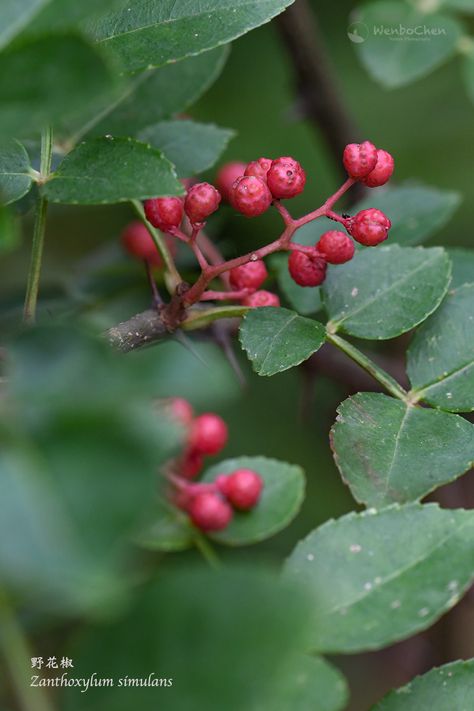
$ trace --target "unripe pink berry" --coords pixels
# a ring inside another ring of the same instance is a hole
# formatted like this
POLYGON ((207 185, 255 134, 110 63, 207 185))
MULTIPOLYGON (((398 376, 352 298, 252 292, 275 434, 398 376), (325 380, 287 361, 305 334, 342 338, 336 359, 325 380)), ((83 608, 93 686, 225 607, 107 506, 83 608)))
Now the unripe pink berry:
POLYGON ((280 157, 273 161, 271 166, 267 174, 267 184, 274 198, 278 199, 294 197, 303 191, 306 180, 306 174, 300 163, 291 157, 280 157))
POLYGON ((164 232, 168 232, 171 228, 180 226, 183 216, 183 199, 179 197, 166 197, 162 198, 157 198, 149 199, 144 201, 144 208, 146 217, 153 226, 164 232))
POLYGON ((196 527, 204 531, 214 531, 221 530, 227 527, 231 520, 233 515, 232 508, 219 494, 211 492, 202 492, 193 497, 188 507, 188 512, 193 523, 196 527))
POLYGON ((229 271, 229 278, 231 286, 235 289, 242 289, 246 288, 251 289, 258 289, 269 275, 262 259, 248 262, 229 271))
POLYGON ((375 246, 386 239, 391 226, 391 222, 387 216, 381 211, 375 208, 371 208, 360 211, 349 221, 348 230, 356 241, 366 246, 375 246))
POLYGON ((129 254, 141 260, 145 260, 154 266, 161 266, 162 262, 161 257, 153 240, 145 225, 139 221, 132 221, 123 231, 121 237, 121 241, 124 248, 129 254))
POLYGON ((236 180, 231 189, 231 203, 233 207, 247 217, 255 217, 264 213, 270 207, 272 200, 272 196, 264 180, 254 176, 246 176, 244 175, 236 180))
POLYGON ((188 191, 185 200, 184 209, 189 219, 192 224, 198 224, 204 222, 211 214, 217 210, 221 200, 221 196, 217 189, 209 183, 204 182, 193 185, 188 191))
POLYGON ((186 399, 178 397, 168 398, 166 402, 167 409, 170 415, 181 424, 185 426, 189 426, 193 420, 194 414, 192 406, 186 399))
POLYGON ((264 290, 258 290, 252 294, 248 295, 241 301, 242 305, 252 308, 265 307, 280 307, 280 301, 279 297, 275 294, 271 292, 264 290))
POLYGON ((375 168, 377 161, 377 149, 370 141, 365 141, 360 144, 348 144, 345 148, 343 154, 343 164, 350 178, 357 180, 365 177, 375 168))
POLYGON ((377 152, 377 161, 375 166, 371 172, 363 179, 364 184, 372 188, 384 185, 390 178, 394 170, 394 160, 391 154, 384 150, 380 149, 377 152))
POLYGON ((306 287, 313 287, 318 286, 324 282, 326 276, 327 264, 324 258, 318 252, 315 247, 310 254, 298 250, 292 251, 289 257, 288 264, 289 273, 294 281, 301 286, 306 287))
POLYGON ((255 161, 250 162, 247 166, 245 170, 245 175, 250 177, 250 175, 261 178, 262 180, 266 181, 267 174, 272 164, 272 160, 267 158, 262 157, 255 161))
POLYGON ((242 510, 248 510, 254 507, 257 503, 260 497, 263 487, 263 480, 254 470, 243 468, 234 471, 228 477, 225 486, 225 495, 230 503, 237 509, 242 510))
POLYGON ((246 168, 246 164, 242 162, 233 161, 235 162, 230 162, 221 167, 217 175, 216 182, 218 188, 224 200, 230 203, 231 199, 231 189, 234 183, 239 177, 243 176, 246 168))
POLYGON ((321 237, 316 246, 319 253, 328 263, 335 264, 342 264, 352 259, 354 255, 355 249, 354 243, 348 235, 341 231, 335 230, 331 230, 324 233, 321 237))
POLYGON ((195 418, 192 424, 189 441, 189 445, 191 449, 202 454, 211 455, 218 453, 226 444, 228 436, 228 431, 227 426, 223 419, 214 413, 205 413, 195 418))

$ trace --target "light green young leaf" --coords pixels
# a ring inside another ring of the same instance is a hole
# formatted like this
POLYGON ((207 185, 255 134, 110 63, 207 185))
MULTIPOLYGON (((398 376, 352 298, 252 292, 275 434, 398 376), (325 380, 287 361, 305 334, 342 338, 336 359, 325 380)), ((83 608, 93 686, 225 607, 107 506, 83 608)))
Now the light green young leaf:
POLYGON ((421 399, 436 407, 453 412, 468 412, 474 410, 474 283, 460 287, 448 295, 438 311, 417 331, 408 350, 407 369, 414 393, 421 399))
POLYGON ((328 327, 334 331, 342 330, 349 334, 366 339, 389 339, 404 333, 423 321, 438 307, 446 292, 450 281, 451 267, 449 258, 442 248, 404 248, 394 245, 360 250, 350 262, 329 270, 323 289, 324 303, 331 321, 328 327))
POLYGON ((234 131, 218 127, 213 124, 202 124, 187 120, 177 120, 173 121, 166 121, 149 126, 138 134, 139 139, 161 150, 164 154, 175 166, 179 177, 186 177, 196 175, 210 168, 217 162, 231 138, 235 135, 234 131))
POLYGON ((255 508, 247 512, 235 512, 232 521, 224 530, 212 533, 212 538, 220 543, 235 546, 257 543, 275 534, 287 526, 297 514, 302 504, 304 497, 305 481, 303 471, 300 467, 276 460, 263 457, 240 457, 219 462, 204 473, 203 481, 212 482, 218 474, 227 474, 240 468, 248 468, 257 472, 264 481, 264 486, 260 500, 255 508))
POLYGON ((403 402, 379 393, 360 393, 344 401, 338 408, 338 417, 331 431, 331 439, 335 460, 343 479, 348 485, 357 501, 369 506, 379 507, 395 502, 403 503, 422 498, 434 489, 455 479, 469 469, 474 464, 474 425, 458 416, 435 410, 408 406, 403 402))
POLYGON ((249 310, 240 327, 240 342, 252 363, 254 369, 259 375, 268 376, 284 371, 299 364, 308 358, 322 346, 325 340, 325 328, 321 323, 298 315, 294 312, 284 308, 266 307, 249 310))
POLYGON ((421 185, 408 185, 396 187, 389 187, 380 191, 371 191, 370 195, 352 208, 352 213, 356 214, 359 210, 375 207, 382 211, 390 218, 392 225, 389 235, 390 244, 397 243, 403 246, 409 246, 418 244, 426 240, 448 222, 459 205, 461 197, 458 193, 421 185))
POLYGON ((425 505, 413 504, 393 505, 379 511, 371 509, 361 513, 350 513, 337 520, 331 520, 312 532, 295 547, 286 564, 285 577, 298 584, 312 596, 313 612, 307 622, 314 649, 321 652, 336 653, 349 653, 384 647, 428 627, 445 612, 455 605, 474 578, 474 511, 443 509, 434 504, 425 505))
POLYGON ((0 204, 8 204, 17 200, 24 196, 30 189, 32 182, 32 178, 30 174, 30 161, 27 153, 22 144, 15 140, 0 141, 0 204))
POLYGON ((364 41, 354 39, 354 46, 364 66, 373 78, 385 87, 391 89, 406 85, 428 74, 455 54, 458 41, 463 33, 462 25, 451 16, 436 13, 424 14, 407 3, 384 0, 363 6, 357 12, 356 22, 349 29, 359 30, 359 37, 364 41))
POLYGON ((158 66, 209 50, 233 40, 258 26, 267 22, 284 10, 293 0, 206 0, 197 4, 186 0, 162 0, 158 3, 147 0, 130 0, 121 11, 107 13, 90 24, 90 29, 97 40, 114 51, 120 58, 126 71, 133 72, 153 66, 158 66))
POLYGON ((161 152, 146 144, 132 139, 105 137, 85 141, 80 144, 66 157, 43 187, 44 195, 52 202, 75 204, 93 204, 116 203, 136 199, 142 199, 160 196, 182 194, 183 190, 181 183, 177 179, 174 168, 161 152))
POLYGON ((391 692, 372 708, 372 711, 471 711, 474 700, 474 659, 464 661, 456 661, 431 670, 422 676, 418 676, 405 686, 391 692))

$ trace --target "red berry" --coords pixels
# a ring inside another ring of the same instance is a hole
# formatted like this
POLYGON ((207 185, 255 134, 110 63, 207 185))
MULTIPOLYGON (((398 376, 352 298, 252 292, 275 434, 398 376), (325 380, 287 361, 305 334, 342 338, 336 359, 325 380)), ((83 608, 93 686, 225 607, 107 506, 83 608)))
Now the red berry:
POLYGON ((162 262, 161 257, 153 240, 145 225, 141 222, 135 221, 129 224, 124 230, 121 237, 122 244, 126 251, 131 255, 142 260, 146 260, 151 264, 155 266, 161 266, 162 262))
POLYGON ((244 306, 253 308, 264 307, 280 307, 280 301, 279 297, 275 294, 271 292, 264 290, 259 290, 245 297, 241 302, 244 306))
POLYGON ((274 198, 278 199, 283 198, 291 198, 297 195, 303 191, 306 180, 306 175, 304 170, 298 161, 290 157, 280 157, 272 162, 272 164, 267 174, 267 184, 274 198))
POLYGON ((366 246, 375 246, 386 239, 391 226, 391 222, 387 216, 380 210, 373 208, 360 211, 349 221, 348 230, 356 241, 366 246))
POLYGON ((225 491, 225 495, 230 503, 236 508, 240 510, 248 510, 254 507, 257 503, 260 497, 263 486, 263 480, 256 472, 250 469, 243 468, 235 471, 228 476, 224 487, 225 491))
POLYGON ((188 507, 188 512, 195 526, 204 531, 212 531, 221 530, 227 527, 231 520, 233 515, 231 507, 219 494, 211 492, 202 492, 193 497, 188 507))
POLYGON ((266 181, 267 174, 272 164, 272 160, 267 158, 262 157, 255 161, 250 162, 247 166, 245 170, 245 175, 258 177, 265 181, 266 181))
POLYGON ((229 278, 231 286, 236 289, 242 289, 246 288, 253 289, 258 289, 268 276, 268 273, 264 263, 262 260, 257 260, 248 262, 229 271, 229 278))
POLYGON ((212 213, 216 211, 221 200, 221 196, 217 189, 209 183, 204 182, 195 184, 189 189, 185 199, 184 209, 190 221, 194 224, 204 222, 212 213))
POLYGON ((178 197, 166 197, 162 198, 156 198, 145 200, 144 205, 145 214, 149 222, 155 227, 164 232, 168 232, 171 228, 180 226, 183 216, 183 199, 178 197))
POLYGON ((201 472, 204 464, 204 459, 203 454, 193 449, 188 449, 185 453, 180 463, 180 470, 179 472, 182 477, 188 479, 193 479, 201 472))
POLYGON ((166 403, 168 411, 173 418, 183 425, 188 426, 191 424, 194 416, 193 408, 189 402, 183 398, 177 397, 167 399, 166 403))
POLYGON ((366 177, 375 167, 377 162, 377 149, 370 141, 365 141, 360 144, 348 144, 345 148, 343 154, 343 164, 349 176, 356 180, 366 177))
POLYGON ((246 168, 246 164, 242 162, 230 162, 221 167, 217 175, 216 182, 218 188, 224 200, 230 203, 231 199, 231 188, 234 183, 239 177, 243 176, 246 168))
POLYGON ((377 152, 377 161, 375 166, 371 172, 362 181, 369 187, 378 187, 384 185, 390 178, 394 170, 394 160, 391 154, 384 150, 380 149, 377 152))
POLYGON ((326 276, 327 264, 324 258, 318 252, 315 247, 311 254, 297 250, 291 252, 288 262, 289 273, 294 281, 301 286, 306 287, 314 287, 322 284, 326 276))
POLYGON ((196 418, 192 423, 189 443, 191 449, 202 454, 211 455, 218 453, 225 445, 227 441, 228 433, 227 425, 222 418, 213 413, 205 413, 196 418))
POLYGON ((255 217, 266 212, 272 201, 272 196, 264 180, 254 176, 246 176, 244 175, 236 180, 233 185, 231 191, 231 203, 233 207, 247 217, 255 217))
POLYGON ((321 237, 316 246, 319 253, 326 261, 332 264, 341 264, 351 260, 354 254, 355 248, 353 241, 343 231, 332 230, 324 233, 321 237))

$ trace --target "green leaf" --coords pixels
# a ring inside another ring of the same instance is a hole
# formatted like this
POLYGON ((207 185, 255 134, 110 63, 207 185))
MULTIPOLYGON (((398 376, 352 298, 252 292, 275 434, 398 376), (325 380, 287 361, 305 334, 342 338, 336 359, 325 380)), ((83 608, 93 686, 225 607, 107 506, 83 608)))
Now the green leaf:
POLYGON ((0 7, 0 48, 4 46, 27 25, 30 21, 49 0, 2 0, 0 7))
POLYGON ((14 249, 19 245, 21 236, 19 224, 15 218, 11 211, 0 205, 0 254, 6 253, 14 249))
POLYGON ((98 204, 124 202, 133 199, 142 199, 165 195, 182 195, 183 189, 177 178, 172 165, 159 151, 146 144, 131 139, 104 137, 82 142, 65 158, 43 188, 45 196, 52 202, 75 204, 98 204))
POLYGON ((434 406, 453 412, 468 412, 474 409, 474 284, 462 286, 455 291, 449 293, 439 310, 417 331, 408 349, 407 370, 414 392, 418 397, 434 406))
POLYGON ((212 534, 213 539, 224 544, 236 546, 257 543, 275 534, 287 526, 297 514, 303 502, 305 483, 304 474, 301 468, 287 463, 263 457, 240 457, 219 462, 204 473, 203 481, 211 482, 220 474, 227 474, 240 468, 250 468, 257 472, 263 479, 264 485, 260 501, 254 509, 248 512, 234 512, 234 516, 230 524, 223 530, 212 534))
POLYGON ((470 659, 466 661, 456 661, 431 670, 425 674, 417 677, 405 686, 391 692, 372 708, 372 711, 470 711, 474 697, 474 660, 470 659))
POLYGON ((245 317, 240 327, 240 342, 252 363, 255 372, 262 376, 270 376, 298 365, 309 357, 323 345, 325 338, 325 330, 321 323, 300 316, 294 312, 283 308, 265 307, 250 310, 245 317))
POLYGON ((235 134, 232 130, 220 128, 212 124, 202 124, 187 120, 176 120, 163 122, 147 127, 138 135, 139 139, 161 150, 175 166, 179 177, 184 177, 196 175, 211 167, 216 163, 227 146, 229 141, 235 134))
POLYGON ((186 514, 162 500, 158 500, 150 513, 149 520, 135 539, 138 545, 146 549, 168 552, 179 551, 184 550, 192 546, 195 535, 188 516, 186 514))
POLYGON ((433 504, 425 505, 413 504, 394 505, 379 511, 371 509, 361 513, 351 513, 337 520, 331 520, 311 533, 297 545, 287 561, 285 577, 298 584, 312 596, 313 610, 307 622, 314 649, 321 652, 348 653, 384 647, 428 627, 446 611, 453 607, 474 578, 473 546, 474 542, 474 512, 462 510, 444 510, 433 504))
POLYGON ((124 93, 124 98, 116 105, 111 106, 105 117, 100 116, 92 131, 93 135, 136 135, 140 130, 183 111, 195 102, 214 82, 221 72, 229 53, 229 46, 223 46, 196 56, 146 72, 135 77, 124 93))
POLYGON ((393 89, 410 83, 426 75, 455 55, 457 43, 463 33, 462 25, 449 15, 423 13, 405 3, 389 1, 370 3, 358 9, 355 26, 364 41, 354 41, 354 45, 362 63, 372 77, 386 88, 393 89))
POLYGON ((470 51, 463 59, 462 70, 464 82, 468 97, 474 103, 474 51, 470 51))
MULTIPOLYGON (((346 707, 349 695, 347 685, 343 675, 323 658, 304 655, 296 655, 292 661, 293 668, 291 672, 287 670, 275 682, 275 695, 266 708, 276 711, 309 711, 339 711, 346 707)), ((262 706, 254 706, 250 711, 262 711, 262 706)))
MULTIPOLYGON (((248 709, 271 709, 275 686, 284 683, 286 675, 294 675, 294 657, 303 648, 306 635, 305 621, 308 610, 307 599, 294 588, 260 566, 259 570, 228 566, 216 572, 199 565, 179 570, 169 570, 155 581, 138 590, 133 604, 123 617, 107 625, 88 628, 70 651, 78 677, 88 677, 100 667, 102 677, 117 680, 113 687, 90 687, 87 693, 87 711, 128 711, 132 708, 149 709, 156 707, 158 698, 160 711, 212 710, 241 711, 248 709), (166 688, 118 685, 119 678, 149 678, 150 675, 174 680, 166 688)), ((84 701, 77 689, 67 689, 62 707, 66 711, 83 711, 84 701)))
POLYGON ((450 285, 450 289, 455 289, 465 284, 474 283, 474 250, 455 248, 446 250, 452 263, 452 279, 450 285))
POLYGON ((351 209, 354 215, 360 210, 375 207, 384 212, 392 222, 389 237, 390 243, 397 243, 403 246, 409 246, 418 244, 424 241, 441 228, 448 222, 459 205, 461 197, 458 193, 420 185, 412 185, 408 184, 398 187, 389 187, 383 190, 373 192, 351 209))
POLYGON ((447 8, 462 11, 460 12, 473 13, 474 11, 474 0, 440 0, 440 7, 442 8, 446 7, 447 8))
POLYGON ((70 34, 59 34, 31 39, 9 48, 0 55, 0 135, 20 137, 37 134, 44 125, 67 121, 88 102, 92 102, 114 92, 116 88, 116 79, 100 48, 91 44, 81 36, 70 34))
POLYGON ((122 61, 125 70, 132 72, 153 66, 158 66, 209 50, 226 43, 267 22, 286 8, 293 0, 207 0, 197 6, 184 0, 165 0, 151 4, 146 0, 130 0, 121 11, 106 14, 90 26, 95 38, 104 45, 115 51, 122 61))
POLYGON ((48 32, 76 28, 81 22, 120 5, 123 7, 123 0, 101 0, 99 5, 96 0, 83 0, 79 3, 75 0, 48 0, 47 4, 35 18, 28 28, 28 32, 48 32))
POLYGON ((0 143, 0 204, 8 204, 17 200, 24 196, 30 189, 32 182, 32 178, 30 174, 30 163, 28 155, 24 147, 18 141, 12 140, 10 141, 4 141, 0 143))
POLYGON ((327 327, 335 331, 342 330, 349 334, 366 339, 389 339, 408 331, 421 322, 438 307, 448 288, 451 270, 449 258, 442 248, 404 248, 394 245, 362 250, 348 263, 329 270, 323 289, 324 303, 331 321, 327 327))
POLYGON ((341 403, 338 409, 338 418, 331 432, 332 446, 336 463, 343 479, 350 488, 357 501, 369 506, 379 507, 395 502, 404 503, 423 497, 436 488, 455 479, 469 469, 474 461, 474 426, 459 416, 439 411, 411 406, 382 394, 372 393, 359 393, 341 403))
POLYGON ((319 287, 300 287, 291 277, 288 270, 288 261, 287 257, 273 259, 277 273, 278 282, 281 289, 286 298, 290 303, 291 307, 299 313, 303 315, 311 315, 317 313, 322 307, 321 292, 319 287))

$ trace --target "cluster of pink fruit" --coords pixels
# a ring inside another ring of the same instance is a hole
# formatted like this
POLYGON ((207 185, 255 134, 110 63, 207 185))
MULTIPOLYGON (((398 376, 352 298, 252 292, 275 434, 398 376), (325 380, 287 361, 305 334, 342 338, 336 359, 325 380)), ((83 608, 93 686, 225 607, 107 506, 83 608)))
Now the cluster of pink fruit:
POLYGON ((228 474, 219 474, 213 482, 192 482, 202 469, 205 456, 214 455, 220 452, 227 442, 228 436, 227 425, 221 417, 214 413, 205 413, 195 417, 192 407, 188 401, 182 398, 172 398, 166 401, 166 408, 171 416, 187 429, 186 446, 183 456, 173 462, 167 473, 172 488, 171 499, 175 505, 186 512, 195 526, 203 531, 213 531, 225 529, 232 519, 234 510, 249 511, 257 505, 263 489, 263 480, 257 472, 247 468, 239 468, 228 474))
MULTIPOLYGON (((264 213, 273 203, 284 217, 288 239, 275 241, 265 254, 280 250, 289 250, 288 270, 294 281, 302 287, 319 286, 325 280, 328 264, 342 264, 353 258, 355 251, 354 240, 365 246, 375 246, 387 238, 391 223, 384 213, 374 208, 362 210, 353 216, 339 215, 331 210, 332 204, 358 180, 368 187, 378 187, 385 184, 393 174, 394 160, 386 150, 376 148, 369 140, 359 144, 347 144, 343 154, 343 163, 349 177, 341 189, 320 208, 297 220, 293 219, 279 201, 295 197, 303 191, 306 181, 306 174, 299 162, 291 157, 280 157, 274 160, 263 157, 249 163, 233 162, 223 166, 217 176, 217 188, 205 181, 188 186, 185 197, 168 197, 148 199, 143 203, 147 221, 167 235, 169 249, 174 252, 173 237, 177 237, 198 251, 197 238, 209 216, 216 211, 223 199, 246 217, 255 217, 264 213), (323 215, 342 224, 347 233, 339 230, 327 230, 313 247, 292 242, 293 233, 304 224, 323 215), (185 215, 191 228, 191 234, 183 233, 180 228, 185 215)), ((262 249, 228 263, 229 283, 234 290, 218 298, 234 299, 249 307, 280 305, 276 294, 260 289, 268 274, 262 258, 262 249)), ((156 261, 157 253, 153 241, 141 223, 132 223, 123 234, 123 243, 130 253, 143 259, 156 261)), ((222 262, 219 275, 226 271, 226 263, 222 262)), ((208 298, 202 289, 197 298, 208 298)))

